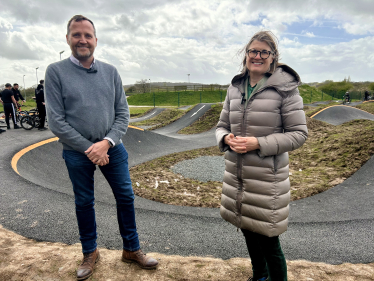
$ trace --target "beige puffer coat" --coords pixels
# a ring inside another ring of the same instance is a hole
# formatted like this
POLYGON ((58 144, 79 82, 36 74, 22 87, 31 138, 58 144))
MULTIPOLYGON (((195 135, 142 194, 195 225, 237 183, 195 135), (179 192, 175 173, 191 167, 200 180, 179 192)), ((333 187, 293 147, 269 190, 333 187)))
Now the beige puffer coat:
POLYGON ((225 151, 225 161, 226 169, 224 174, 220 213, 225 220, 240 228, 246 229, 270 237, 277 236, 287 230, 290 198, 289 164, 288 151, 299 148, 307 138, 307 131, 305 114, 303 110, 303 101, 297 88, 300 83, 300 78, 294 70, 285 65, 279 65, 263 87, 253 93, 246 107, 241 102, 245 87, 244 82, 247 74, 241 74, 234 77, 228 91, 216 130, 216 138, 221 151, 225 151), (258 139, 260 149, 242 154, 235 153, 224 142, 224 136, 230 133, 239 136, 247 137, 252 136, 258 139))

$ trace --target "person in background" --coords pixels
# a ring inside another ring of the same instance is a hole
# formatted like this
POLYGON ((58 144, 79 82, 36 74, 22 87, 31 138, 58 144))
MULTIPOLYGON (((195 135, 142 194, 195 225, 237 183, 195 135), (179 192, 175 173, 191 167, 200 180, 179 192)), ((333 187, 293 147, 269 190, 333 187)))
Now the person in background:
POLYGON ((11 89, 12 87, 10 83, 6 83, 5 86, 6 90, 5 88, 0 94, 0 101, 2 102, 4 110, 6 125, 7 123, 7 129, 10 129, 10 123, 9 116, 11 116, 14 125, 14 129, 16 129, 21 128, 17 125, 16 114, 15 116, 15 111, 17 108, 17 103, 14 97, 14 93, 11 89))
POLYGON ((77 271, 77 280, 86 279, 93 274, 94 267, 100 256, 96 241, 97 235, 95 214, 94 179, 94 171, 98 165, 113 191, 116 202, 118 224, 123 243, 122 261, 130 263, 134 262, 144 269, 155 269, 159 262, 141 251, 135 220, 134 195, 128 167, 128 154, 121 139, 127 130, 129 122, 129 110, 120 75, 115 67, 95 59, 93 55, 97 44, 96 31, 92 21, 81 15, 76 15, 70 19, 67 25, 67 31, 66 40, 72 51, 70 58, 49 65, 46 71, 46 81, 45 90, 49 127, 63 145, 63 155, 73 187, 75 198, 76 214, 84 259, 77 271))
POLYGON ((279 55, 276 38, 270 31, 260 31, 253 36, 243 49, 243 59, 241 73, 235 76, 231 81, 216 130, 216 137, 220 150, 225 152, 225 169, 222 192, 220 213, 223 218, 241 230, 245 238, 252 264, 253 276, 247 279, 257 281, 261 280, 282 281, 287 281, 287 265, 279 240, 279 235, 287 230, 289 210, 290 191, 288 151, 299 148, 306 140, 308 135, 305 114, 303 110, 303 101, 297 89, 301 82, 298 74, 290 66, 278 63, 279 55))
POLYGON ((43 131, 43 130, 47 130, 47 128, 45 128, 46 108, 45 106, 44 87, 44 80, 40 80, 40 84, 37 86, 36 93, 36 102, 39 114, 40 120, 40 124, 38 130, 43 131))
POLYGON ((20 91, 19 90, 19 86, 16 82, 15 84, 14 82, 12 90, 14 94, 14 97, 17 103, 18 108, 20 108, 21 105, 19 103, 20 99, 22 103, 23 106, 23 104, 25 101, 25 100, 20 91))
POLYGON ((348 91, 344 94, 343 99, 343 104, 350 103, 351 101, 350 94, 348 91))
POLYGON ((369 100, 369 93, 366 89, 365 94, 364 100, 367 101, 369 100))

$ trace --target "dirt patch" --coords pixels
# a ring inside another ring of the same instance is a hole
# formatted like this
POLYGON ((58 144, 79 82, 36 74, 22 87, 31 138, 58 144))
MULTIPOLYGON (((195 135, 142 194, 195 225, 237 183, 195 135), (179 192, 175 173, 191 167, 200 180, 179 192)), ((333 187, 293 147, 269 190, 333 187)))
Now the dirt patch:
POLYGON ((159 114, 152 118, 138 122, 135 122, 130 125, 137 126, 152 126, 147 130, 152 130, 166 126, 172 123, 180 118, 184 115, 190 110, 193 108, 191 106, 191 108, 187 110, 173 109, 166 109, 159 114))
POLYGON ((356 106, 356 107, 369 113, 374 114, 374 101, 368 101, 370 102, 366 102, 356 106))
MULTIPOLYGON (((311 196, 324 191, 340 183, 357 171, 374 153, 374 122, 369 120, 356 120, 335 126, 307 117, 307 124, 309 132, 309 136, 305 144, 300 148, 290 153, 291 201, 311 196)), ((223 155, 216 146, 206 149, 202 149, 172 154, 132 167, 130 173, 133 183, 133 187, 135 194, 148 199, 168 204, 176 205, 202 207, 219 207, 222 182, 203 182, 186 178, 171 171, 172 166, 181 161, 202 156, 212 156, 223 155)))
POLYGON ((155 108, 153 107, 130 107, 130 118, 138 118, 143 116, 150 112, 155 108))
MULTIPOLYGON (((97 265, 93 275, 88 280, 121 281, 125 280, 136 281, 150 281, 171 280, 176 281, 209 280, 216 281, 247 280, 252 274, 250 260, 245 258, 234 258, 225 260, 209 257, 193 257, 169 256, 157 253, 147 253, 159 261, 159 266, 156 270, 150 271, 140 269, 137 265, 124 263, 120 261, 121 251, 100 248, 101 258, 97 265)), ((40 242, 25 238, 4 228, 0 224, 0 281, 57 280, 76 281, 76 270, 82 259, 81 248, 80 244, 68 245, 60 243, 40 242)), ((289 281, 303 280, 318 281, 324 280, 329 281, 357 280, 362 281, 374 280, 374 263, 366 264, 351 264, 331 265, 301 260, 297 261, 287 261, 289 281)))
POLYGON ((222 104, 215 104, 202 116, 195 122, 189 126, 183 129, 178 132, 180 134, 196 134, 208 131, 215 127, 217 125, 220 114, 222 110, 223 106, 222 104))
POLYGON ((171 171, 171 167, 175 164, 181 161, 202 156, 208 156, 223 155, 217 147, 210 147, 201 149, 171 154, 130 168, 130 173, 133 184, 133 188, 136 195, 155 201, 173 205, 201 207, 220 207, 220 201, 222 182, 201 182, 197 180, 186 178, 171 171))

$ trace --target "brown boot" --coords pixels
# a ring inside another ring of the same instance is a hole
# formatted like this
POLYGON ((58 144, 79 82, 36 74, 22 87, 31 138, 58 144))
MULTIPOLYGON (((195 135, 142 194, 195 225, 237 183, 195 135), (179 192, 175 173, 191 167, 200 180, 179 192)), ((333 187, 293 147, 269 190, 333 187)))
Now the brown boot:
POLYGON ((84 254, 84 257, 82 262, 80 266, 78 267, 77 272, 77 280, 84 280, 91 276, 93 274, 93 270, 95 266, 95 263, 99 262, 100 256, 98 249, 95 249, 95 251, 90 253, 84 254))
POLYGON ((156 269, 157 265, 158 265, 158 261, 153 258, 148 256, 148 257, 143 253, 141 249, 140 249, 136 251, 131 251, 123 250, 122 259, 123 262, 132 263, 132 262, 136 262, 141 268, 146 269, 156 269))

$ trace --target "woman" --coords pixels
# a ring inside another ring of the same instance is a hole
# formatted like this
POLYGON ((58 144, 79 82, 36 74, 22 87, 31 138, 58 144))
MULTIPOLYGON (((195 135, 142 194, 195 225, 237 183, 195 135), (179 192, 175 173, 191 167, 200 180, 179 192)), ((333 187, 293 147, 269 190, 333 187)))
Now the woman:
POLYGON ((220 212, 223 218, 242 230, 252 262, 253 276, 248 280, 287 280, 287 268, 285 259, 280 245, 278 236, 287 230, 289 212, 290 188, 288 164, 288 152, 301 146, 307 138, 306 118, 303 109, 303 101, 299 94, 298 87, 300 79, 297 73, 286 65, 278 63, 279 53, 274 35, 268 31, 262 31, 255 34, 243 50, 245 51, 241 73, 233 78, 228 90, 216 131, 216 137, 220 150, 225 152, 225 160, 226 168, 224 176, 220 212))

